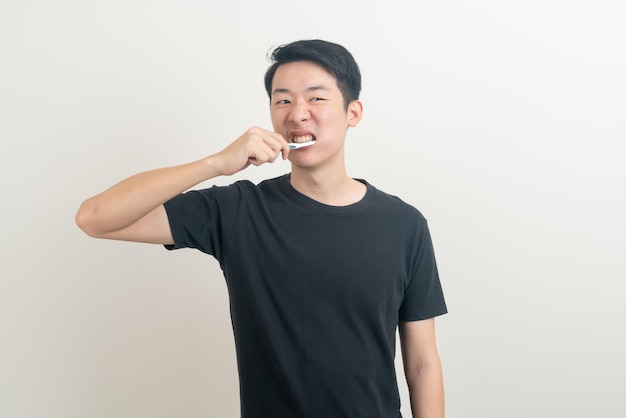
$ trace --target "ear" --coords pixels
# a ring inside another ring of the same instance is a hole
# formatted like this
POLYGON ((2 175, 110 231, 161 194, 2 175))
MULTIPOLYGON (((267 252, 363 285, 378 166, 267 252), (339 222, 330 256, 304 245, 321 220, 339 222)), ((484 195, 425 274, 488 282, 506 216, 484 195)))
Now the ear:
POLYGON ((361 101, 357 100, 353 100, 353 101, 349 103, 347 111, 348 123, 349 127, 356 127, 360 121, 362 117, 363 111, 363 106, 361 101))

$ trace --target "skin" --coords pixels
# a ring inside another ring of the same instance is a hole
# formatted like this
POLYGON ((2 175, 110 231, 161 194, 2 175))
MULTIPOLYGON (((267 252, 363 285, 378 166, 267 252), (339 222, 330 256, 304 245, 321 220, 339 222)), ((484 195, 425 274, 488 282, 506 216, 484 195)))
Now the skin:
POLYGON ((410 401, 412 412, 414 418, 443 418, 445 414, 444 390, 442 369, 435 338, 435 319, 431 318, 426 320, 409 322, 399 322, 399 329, 400 339, 405 375, 410 395, 410 401))
MULTIPOLYGON (((198 184, 215 177, 232 175, 252 165, 257 166, 274 162, 280 157, 291 162, 291 185, 302 193, 319 202, 335 206, 344 206, 360 201, 366 192, 364 185, 348 176, 345 166, 344 146, 347 130, 357 126, 362 117, 363 107, 360 101, 354 100, 346 108, 335 78, 323 68, 311 62, 293 62, 279 66, 274 76, 270 104, 273 131, 253 126, 222 150, 206 157, 186 164, 153 170, 137 174, 84 201, 76 214, 76 224, 91 237, 160 244, 174 244, 163 203, 198 184), (313 135, 317 140, 313 146, 290 151, 288 143, 294 135, 313 135)), ((414 418, 444 418, 444 402, 441 366, 435 342, 434 319, 399 324, 402 354, 414 418)))

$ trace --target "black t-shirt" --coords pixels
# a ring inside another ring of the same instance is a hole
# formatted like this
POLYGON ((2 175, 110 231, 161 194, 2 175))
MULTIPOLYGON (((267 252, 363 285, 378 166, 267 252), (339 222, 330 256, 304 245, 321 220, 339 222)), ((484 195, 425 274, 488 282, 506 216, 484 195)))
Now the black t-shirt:
POLYGON ((300 193, 290 185, 290 176, 286 175, 256 185, 244 180, 230 186, 187 192, 165 204, 175 244, 167 249, 192 247, 212 255, 219 261, 227 282, 238 363, 242 417, 377 417, 398 417, 400 405, 394 363, 397 322, 427 319, 447 312, 426 220, 415 208, 363 181, 367 188, 365 197, 355 204, 339 207, 324 205, 300 193))

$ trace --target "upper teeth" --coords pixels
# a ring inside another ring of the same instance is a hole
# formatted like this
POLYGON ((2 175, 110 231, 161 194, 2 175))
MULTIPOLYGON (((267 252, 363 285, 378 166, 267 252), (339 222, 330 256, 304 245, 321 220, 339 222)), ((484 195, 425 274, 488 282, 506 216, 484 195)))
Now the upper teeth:
POLYGON ((301 136, 295 136, 292 138, 292 142, 297 143, 301 143, 310 141, 314 139, 315 138, 311 135, 305 135, 301 136))

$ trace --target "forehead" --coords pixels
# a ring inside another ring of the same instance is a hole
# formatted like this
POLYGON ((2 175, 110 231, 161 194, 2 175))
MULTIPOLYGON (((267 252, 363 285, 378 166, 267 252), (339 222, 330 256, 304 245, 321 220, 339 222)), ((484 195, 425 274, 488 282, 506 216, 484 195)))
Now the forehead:
POLYGON ((297 61, 280 65, 275 72, 272 83, 272 94, 277 92, 307 90, 313 87, 322 87, 328 90, 338 90, 337 83, 335 77, 323 67, 315 63, 307 61, 297 61))

